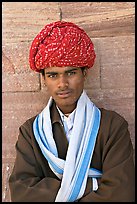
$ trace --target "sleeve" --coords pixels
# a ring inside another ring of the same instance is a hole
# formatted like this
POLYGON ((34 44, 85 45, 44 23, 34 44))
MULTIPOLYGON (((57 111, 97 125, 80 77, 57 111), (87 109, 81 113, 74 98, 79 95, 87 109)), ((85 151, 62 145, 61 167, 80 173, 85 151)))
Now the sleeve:
MULTIPOLYGON (((97 190, 98 191, 92 191, 87 194, 78 201, 79 202, 134 202, 135 198, 135 182, 134 184, 135 178, 134 164, 133 155, 133 147, 131 142, 130 135, 128 129, 128 125, 126 121, 122 118, 116 118, 111 121, 108 139, 107 139, 102 152, 102 174, 103 172, 101 179, 98 180, 98 184, 99 186, 97 190)), ((106 123, 105 127, 110 124, 106 123)))
MULTIPOLYGON (((36 156, 34 152, 34 148, 32 145, 32 141, 28 130, 23 126, 21 126, 19 131, 19 135, 18 140, 16 144, 16 158, 13 170, 11 176, 10 174, 9 183, 11 198, 12 202, 54 202, 57 193, 60 186, 60 181, 56 178, 58 177, 50 176, 49 170, 47 168, 47 176, 43 172, 36 158, 36 156)), ((47 163, 47 167, 49 169, 48 165, 47 163)), ((46 173, 46 168, 45 171, 46 173)))

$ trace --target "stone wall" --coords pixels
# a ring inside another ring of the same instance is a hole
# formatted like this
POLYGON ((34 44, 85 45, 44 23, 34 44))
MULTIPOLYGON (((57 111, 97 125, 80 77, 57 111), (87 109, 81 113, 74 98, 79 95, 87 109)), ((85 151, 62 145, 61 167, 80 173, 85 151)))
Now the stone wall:
POLYGON ((133 145, 135 148, 135 93, 135 49, 135 2, 3 2, 2 5, 2 105, 2 189, 2 202, 10 202, 10 196, 8 183, 8 179, 14 163, 15 155, 15 145, 18 135, 18 127, 30 117, 38 113, 46 104, 48 97, 46 90, 43 84, 42 84, 40 75, 30 70, 28 62, 29 49, 33 39, 40 30, 48 23, 59 20, 71 21, 77 24, 85 30, 94 42, 97 57, 94 67, 89 72, 89 76, 86 82, 85 87, 90 97, 98 106, 114 110, 121 114, 128 121, 133 145))

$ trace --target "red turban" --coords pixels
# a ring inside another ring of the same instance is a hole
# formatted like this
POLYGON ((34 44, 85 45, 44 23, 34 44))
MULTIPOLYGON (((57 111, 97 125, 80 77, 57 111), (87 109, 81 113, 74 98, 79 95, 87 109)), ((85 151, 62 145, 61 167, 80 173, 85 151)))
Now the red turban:
POLYGON ((48 67, 55 67, 53 66, 60 67, 68 66, 75 67, 86 67, 90 68, 93 66, 94 62, 96 56, 94 50, 94 46, 91 40, 83 29, 80 28, 76 25, 70 22, 59 21, 48 24, 41 31, 34 39, 31 46, 30 51, 29 57, 30 67, 33 70, 40 72, 41 69, 44 69, 48 67))

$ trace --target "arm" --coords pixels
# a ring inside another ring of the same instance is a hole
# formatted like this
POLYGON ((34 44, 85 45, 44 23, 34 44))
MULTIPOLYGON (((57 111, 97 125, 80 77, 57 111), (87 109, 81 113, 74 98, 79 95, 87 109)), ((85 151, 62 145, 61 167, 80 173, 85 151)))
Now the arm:
POLYGON ((131 142, 127 123, 123 118, 116 117, 111 120, 109 125, 109 119, 103 126, 105 127, 103 130, 103 134, 102 132, 99 136, 101 141, 101 137, 105 137, 106 133, 108 134, 107 139, 105 141, 103 145, 102 156, 101 155, 102 161, 102 170, 103 174, 101 179, 98 180, 99 187, 97 191, 87 192, 89 193, 78 201, 81 202, 133 202, 135 198, 134 197, 135 184, 134 183, 135 178, 134 175, 133 150, 131 142), (106 127, 106 126, 110 126, 108 133, 105 129, 106 127))
POLYGON ((9 184, 11 193, 11 198, 12 202, 53 202, 55 199, 57 193, 60 186, 60 182, 57 178, 51 171, 49 168, 47 161, 43 158, 41 154, 37 152, 38 148, 35 143, 34 138, 32 140, 32 136, 31 128, 28 124, 27 128, 25 125, 20 127, 19 136, 16 146, 16 158, 14 168, 9 180, 9 184), (38 160, 37 158, 39 158, 39 162, 38 160))

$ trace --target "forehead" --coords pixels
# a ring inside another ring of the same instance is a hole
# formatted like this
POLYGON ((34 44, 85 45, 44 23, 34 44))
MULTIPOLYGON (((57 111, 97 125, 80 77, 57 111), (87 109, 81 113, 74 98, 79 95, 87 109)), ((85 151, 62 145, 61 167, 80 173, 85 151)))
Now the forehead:
POLYGON ((47 73, 52 72, 61 73, 68 72, 66 71, 80 70, 80 68, 76 67, 49 67, 44 70, 46 74, 47 73))

